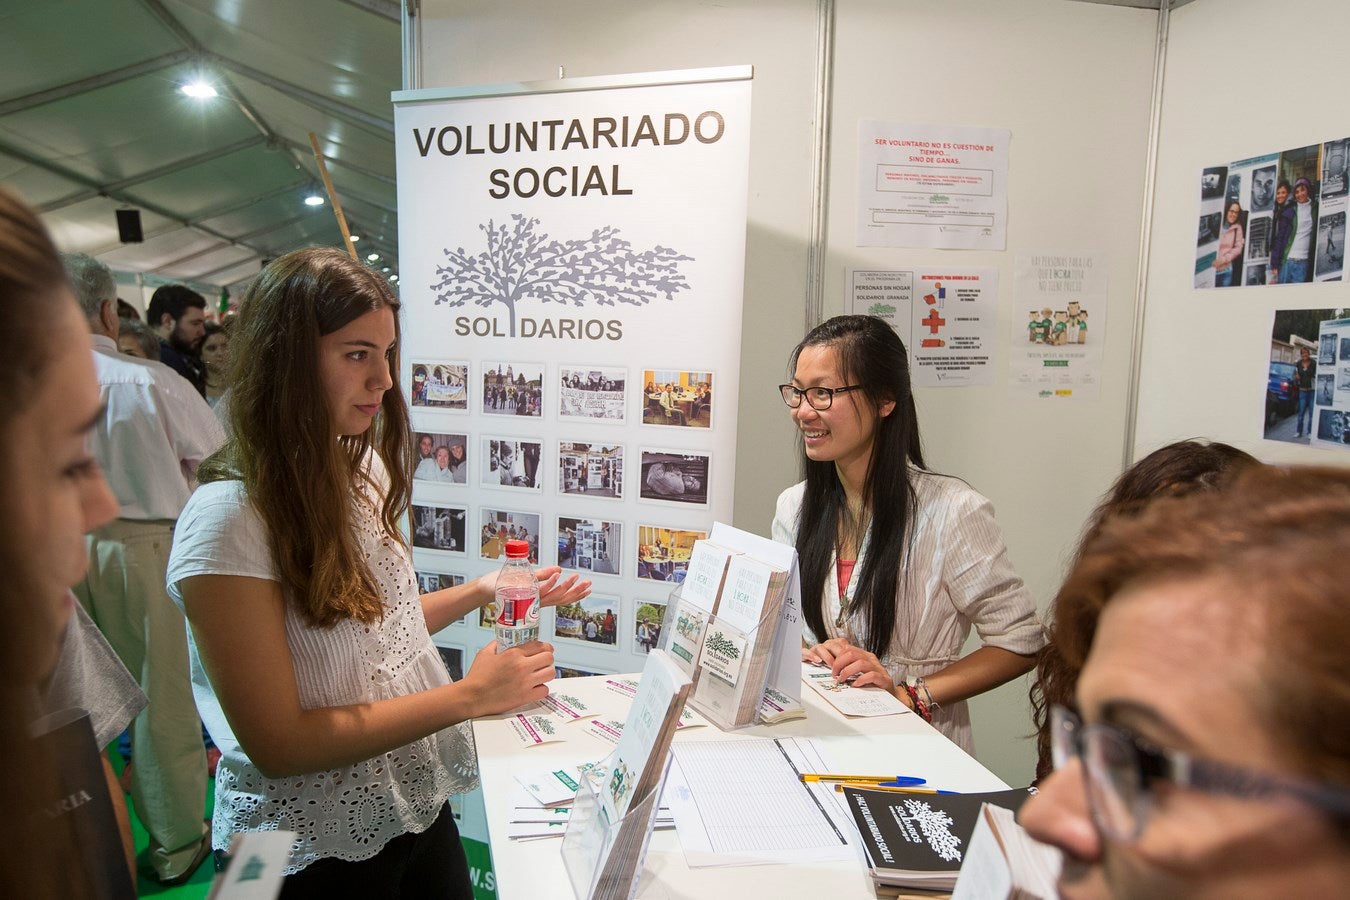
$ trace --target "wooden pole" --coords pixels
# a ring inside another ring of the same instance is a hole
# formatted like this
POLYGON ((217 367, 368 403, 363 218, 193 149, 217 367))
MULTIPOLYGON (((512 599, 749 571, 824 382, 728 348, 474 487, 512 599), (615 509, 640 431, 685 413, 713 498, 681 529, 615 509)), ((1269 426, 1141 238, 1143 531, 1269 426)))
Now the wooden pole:
POLYGON ((326 191, 328 199, 332 206, 348 253, 354 261, 359 261, 339 199, 336 194, 321 151, 316 133, 310 131, 308 135, 320 175, 326 191))

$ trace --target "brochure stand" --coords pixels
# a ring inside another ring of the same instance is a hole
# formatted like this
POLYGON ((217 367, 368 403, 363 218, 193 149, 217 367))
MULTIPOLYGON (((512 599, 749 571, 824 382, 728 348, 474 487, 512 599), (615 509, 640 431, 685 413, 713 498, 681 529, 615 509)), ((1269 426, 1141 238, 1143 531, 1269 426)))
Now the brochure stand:
POLYGON ((561 847, 565 870, 577 900, 631 900, 637 893, 648 846, 654 827, 660 800, 673 756, 668 751, 658 782, 646 797, 635 799, 622 819, 616 822, 608 822, 600 800, 600 790, 613 775, 612 769, 613 757, 608 757, 582 775, 561 847))
POLYGON ((757 724, 761 701, 772 670, 773 649, 781 619, 780 609, 775 608, 766 612, 754 628, 748 632, 729 624, 724 617, 713 615, 707 618, 701 645, 700 672, 690 695, 689 704, 724 731, 739 730, 757 724))

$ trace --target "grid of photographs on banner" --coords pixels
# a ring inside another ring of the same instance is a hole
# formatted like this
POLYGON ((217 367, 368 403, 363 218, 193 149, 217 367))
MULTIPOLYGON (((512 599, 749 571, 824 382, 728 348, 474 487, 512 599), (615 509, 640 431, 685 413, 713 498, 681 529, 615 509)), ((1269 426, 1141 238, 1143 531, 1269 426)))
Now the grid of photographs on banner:
POLYGON ((1350 198, 1350 138, 1341 138, 1317 144, 1271 153, 1201 170, 1194 286, 1198 288, 1211 288, 1338 281, 1344 278, 1347 203, 1350 198))
MULTIPOLYGON (((556 642, 559 677, 631 671, 635 662, 590 664, 589 650, 642 656, 658 645, 669 592, 683 581, 694 541, 706 537, 713 476, 711 441, 715 413, 713 372, 691 368, 657 369, 499 359, 469 363, 454 360, 412 360, 414 479, 408 527, 417 556, 420 591, 444 590, 496 569, 510 540, 526 540, 531 565, 554 565, 593 582, 591 595, 576 603, 542 612, 541 638, 556 642), (624 501, 638 501, 636 516, 624 501)), ((491 639, 497 610, 488 602, 435 636, 450 664, 468 665, 464 656, 491 639)))

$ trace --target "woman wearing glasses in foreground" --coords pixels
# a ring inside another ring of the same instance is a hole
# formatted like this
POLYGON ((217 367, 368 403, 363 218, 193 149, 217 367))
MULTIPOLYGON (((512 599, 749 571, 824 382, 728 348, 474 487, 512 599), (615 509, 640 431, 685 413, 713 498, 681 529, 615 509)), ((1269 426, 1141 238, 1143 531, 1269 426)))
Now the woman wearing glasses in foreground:
POLYGON ((927 471, 923 460, 905 349, 897 334, 882 320, 867 316, 839 316, 813 329, 792 353, 793 381, 779 388, 801 435, 805 480, 780 494, 773 524, 773 539, 796 546, 799 555, 805 621, 810 631, 803 660, 828 664, 839 681, 856 676, 855 684, 884 686, 969 753, 973 750, 967 699, 1029 671, 1044 639, 1033 600, 1010 565, 990 503, 961 480, 927 471), (973 624, 984 645, 963 657, 959 654, 973 624))
POLYGON ((1077 687, 1077 710, 1054 708, 1051 729, 1057 769, 1022 810, 1021 820, 1034 837, 1062 848, 1066 858, 1060 886, 1065 897, 1244 898, 1344 896, 1350 877, 1350 597, 1342 563, 1350 541, 1350 470, 1256 467, 1242 474, 1227 491, 1156 501, 1138 517, 1110 521, 1090 540, 1057 598, 1056 648, 1072 661, 1085 662, 1077 687))

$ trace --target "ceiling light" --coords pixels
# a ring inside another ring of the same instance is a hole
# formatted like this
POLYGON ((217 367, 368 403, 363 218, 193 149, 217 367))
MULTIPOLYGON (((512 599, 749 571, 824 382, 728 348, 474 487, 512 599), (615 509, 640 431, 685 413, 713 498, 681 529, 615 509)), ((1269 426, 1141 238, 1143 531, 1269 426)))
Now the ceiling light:
POLYGON ((315 207, 323 205, 325 201, 323 196, 314 191, 304 197, 304 203, 308 206, 315 207))
POLYGON ((349 238, 352 243, 358 242, 362 238, 357 234, 349 234, 349 238))
POLYGON ((399 280, 399 276, 396 274, 392 274, 389 278, 389 282, 396 282, 399 280))
POLYGON ((385 266, 380 270, 384 273, 388 273, 391 271, 391 267, 385 266))
POLYGON ((209 83, 200 79, 185 83, 180 86, 180 91, 187 96, 196 99, 207 99, 217 96, 217 90, 209 83))
POLYGON ((371 253, 366 256, 367 261, 372 263, 377 261, 380 259, 380 255, 377 253, 371 253))

